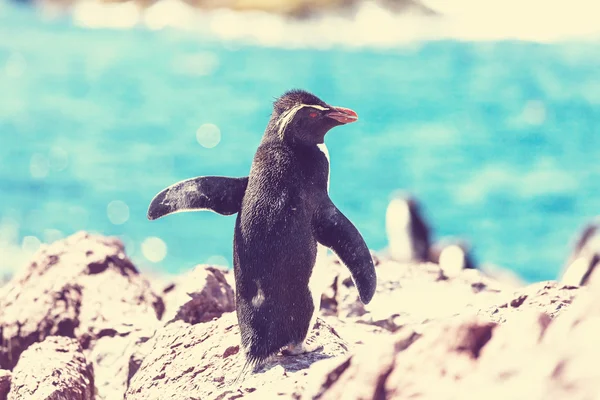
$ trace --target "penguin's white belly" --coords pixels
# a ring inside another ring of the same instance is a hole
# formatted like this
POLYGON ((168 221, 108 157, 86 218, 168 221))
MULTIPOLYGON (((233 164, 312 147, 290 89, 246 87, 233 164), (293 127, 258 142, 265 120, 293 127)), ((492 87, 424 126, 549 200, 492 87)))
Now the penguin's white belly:
POLYGON ((585 257, 579 257, 569 265, 567 269, 564 273, 561 279, 561 283, 565 285, 577 286, 581 286, 583 276, 586 274, 589 267, 590 266, 589 259, 585 257))
MULTIPOLYGON (((310 321, 309 330, 314 326, 320 307, 322 295, 329 283, 327 279, 328 275, 326 270, 327 256, 327 247, 317 243, 317 254, 315 263, 309 282, 309 290, 311 294, 314 309, 313 310, 313 314, 310 321)), ((330 157, 326 145, 324 143, 316 145, 326 157, 328 164, 327 190, 329 193, 329 183, 330 179, 329 168, 330 157)))
POLYGON ((309 282, 309 290, 310 290, 314 308, 309 327, 309 331, 313 327, 318 313, 320 309, 321 297, 326 288, 329 283, 327 280, 326 268, 327 256, 327 247, 318 244, 316 261, 309 282))
POLYGON ((406 201, 395 199, 390 202, 386 211, 386 231, 388 239, 389 247, 388 251, 392 259, 403 262, 409 262, 415 258, 414 247, 414 240, 412 232, 412 225, 410 209, 406 201))
POLYGON ((410 229, 410 225, 404 229, 399 229, 393 232, 388 232, 388 238, 389 246, 388 250, 391 258, 398 261, 404 262, 408 262, 415 259, 413 238, 410 229))

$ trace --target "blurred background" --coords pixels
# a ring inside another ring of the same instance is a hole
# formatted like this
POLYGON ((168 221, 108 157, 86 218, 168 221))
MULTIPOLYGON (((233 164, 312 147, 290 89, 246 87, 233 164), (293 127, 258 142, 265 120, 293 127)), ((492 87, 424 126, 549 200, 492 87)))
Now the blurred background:
POLYGON ((175 274, 202 262, 230 265, 234 218, 208 213, 179 214, 151 222, 146 219, 147 206, 156 192, 178 181, 200 175, 246 176, 270 114, 273 99, 291 88, 305 88, 332 104, 358 111, 360 122, 332 130, 326 139, 331 157, 331 197, 362 233, 373 250, 386 248, 385 213, 392 192, 401 188, 417 197, 436 237, 457 237, 469 240, 477 261, 506 267, 530 282, 557 277, 577 231, 600 211, 600 26, 598 1, 336 0, 144 0, 123 2, 88 0, 0 0, 0 275, 22 265, 39 246, 81 230, 121 236, 133 261, 142 268, 175 274))

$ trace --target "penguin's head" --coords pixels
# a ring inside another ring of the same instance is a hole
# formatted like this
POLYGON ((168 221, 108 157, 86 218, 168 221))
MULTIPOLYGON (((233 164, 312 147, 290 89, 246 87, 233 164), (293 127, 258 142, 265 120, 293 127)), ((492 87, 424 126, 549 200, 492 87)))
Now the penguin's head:
POLYGON ((277 99, 274 103, 270 126, 282 140, 312 144, 323 144, 326 133, 333 127, 358 121, 357 113, 347 108, 330 106, 314 95, 306 91, 295 89, 287 92, 277 99))
POLYGON ((455 238, 446 238, 439 241, 432 250, 431 261, 437 263, 444 272, 447 277, 454 276, 464 269, 476 269, 477 267, 473 258, 471 246, 467 241, 455 238))

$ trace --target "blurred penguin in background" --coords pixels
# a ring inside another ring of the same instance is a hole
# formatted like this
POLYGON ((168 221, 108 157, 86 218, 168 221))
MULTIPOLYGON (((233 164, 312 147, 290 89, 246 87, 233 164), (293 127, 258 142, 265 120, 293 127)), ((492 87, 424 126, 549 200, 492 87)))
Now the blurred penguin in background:
POLYGON ((388 254, 394 260, 401 262, 424 262, 428 260, 430 249, 430 230, 421 213, 420 207, 416 199, 412 196, 404 192, 395 192, 387 208, 386 215, 386 230, 388 241, 388 254))
POLYGON ((600 218, 596 218, 595 220, 587 224, 581 232, 574 245, 574 247, 563 269, 562 276, 560 280, 562 284, 574 286, 581 286, 586 285, 593 271, 598 265, 600 261, 600 218))
POLYGON ((409 193, 398 191, 393 194, 386 212, 386 229, 388 241, 387 253, 391 259, 400 262, 432 262, 438 264, 446 277, 452 277, 458 275, 462 269, 476 269, 476 265, 473 259, 470 246, 466 241, 457 239, 449 238, 433 243, 432 230, 423 216, 419 202, 409 193))
POLYGON ((446 277, 453 277, 459 275, 462 270, 467 269, 475 269, 477 268, 472 256, 470 246, 465 240, 453 239, 443 239, 435 244, 432 248, 430 254, 430 261, 438 264, 446 277))

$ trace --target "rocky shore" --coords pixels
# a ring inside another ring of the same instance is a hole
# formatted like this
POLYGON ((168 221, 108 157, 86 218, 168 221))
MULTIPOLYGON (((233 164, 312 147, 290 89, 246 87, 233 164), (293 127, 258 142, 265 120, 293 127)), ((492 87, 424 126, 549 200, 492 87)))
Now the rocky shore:
MULTIPOLYGON (((243 12, 259 12, 283 16, 298 19, 308 18, 324 14, 351 15, 364 1, 372 1, 380 7, 395 13, 411 13, 426 16, 436 16, 440 13, 418 0, 290 0, 179 0, 185 4, 199 10, 207 11, 222 10, 229 10, 243 12)), ((99 0, 100 3, 125 3, 134 4, 141 9, 163 2, 172 0, 99 0)), ((52 6, 67 7, 79 1, 75 0, 46 0, 42 2, 52 6)))
MULTIPOLYGON (((186 0, 186 2, 199 8, 206 9, 226 8, 238 11, 259 11, 295 17, 308 17, 325 12, 350 12, 357 7, 362 0, 321 0, 317 1, 313 0, 223 0, 219 1, 193 0, 186 0)), ((418 0, 375 0, 379 5, 395 12, 414 12, 427 15, 436 15, 435 11, 431 9, 418 0)))
POLYGON ((488 397, 518 399, 592 399, 600 390, 600 373, 593 366, 600 353, 596 335, 600 327, 600 275, 591 273, 585 287, 568 286, 552 281, 523 286, 497 281, 476 269, 465 269, 449 278, 436 263, 399 263, 382 254, 374 254, 378 276, 378 290, 372 303, 363 307, 347 272, 334 256, 316 267, 329 270, 330 284, 323 296, 320 315, 309 336, 323 347, 321 351, 301 356, 280 356, 240 383, 233 383, 243 365, 234 305, 234 277, 229 270, 216 266, 202 265, 171 281, 143 276, 130 261, 120 240, 80 233, 40 249, 33 260, 0 289, 0 399, 196 399, 281 398, 304 399, 463 399, 488 397))

